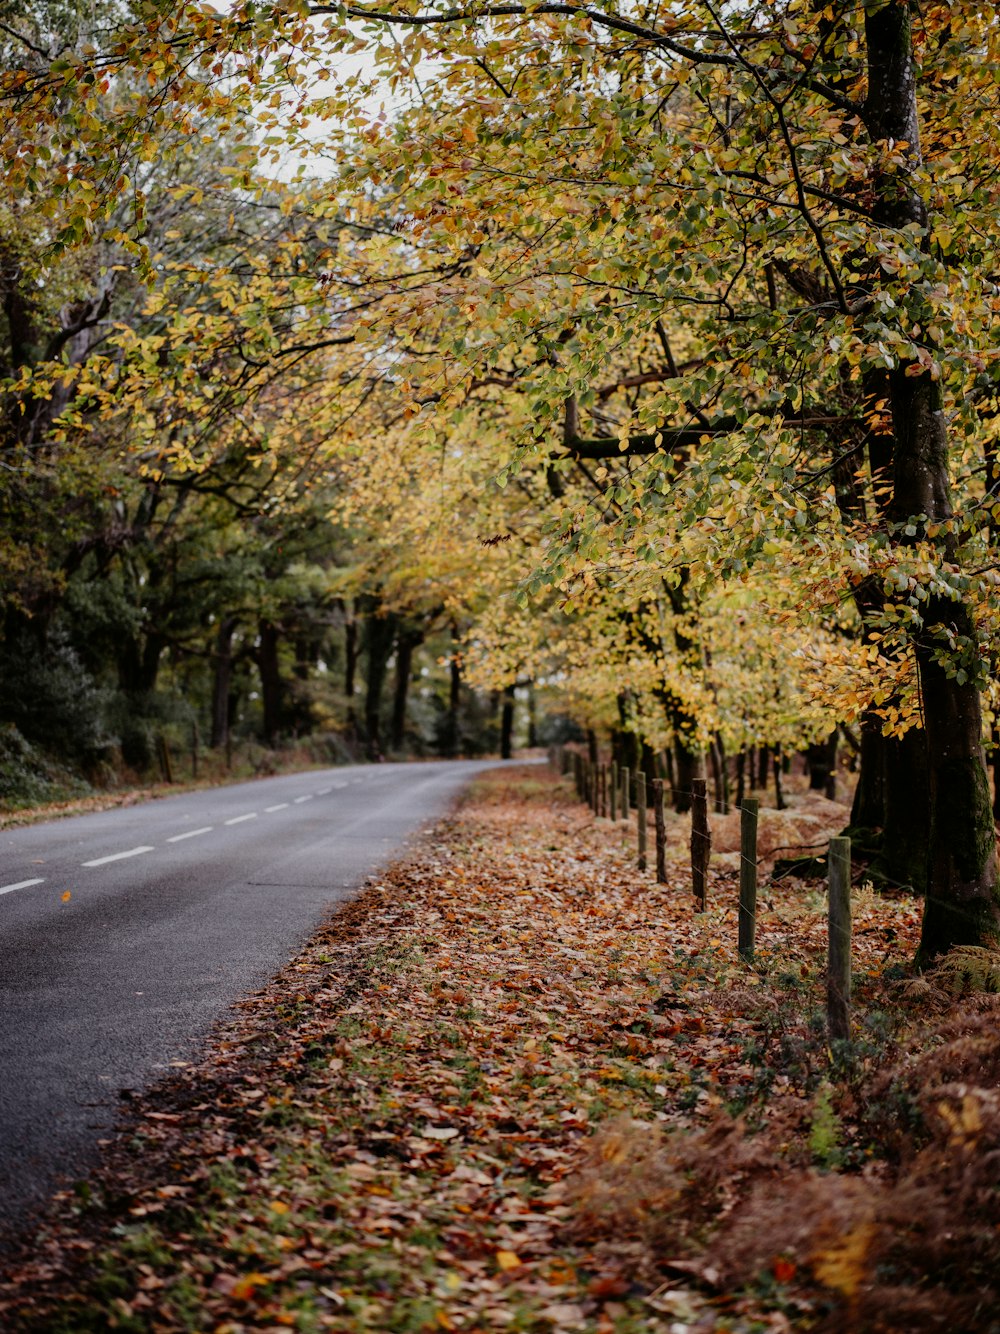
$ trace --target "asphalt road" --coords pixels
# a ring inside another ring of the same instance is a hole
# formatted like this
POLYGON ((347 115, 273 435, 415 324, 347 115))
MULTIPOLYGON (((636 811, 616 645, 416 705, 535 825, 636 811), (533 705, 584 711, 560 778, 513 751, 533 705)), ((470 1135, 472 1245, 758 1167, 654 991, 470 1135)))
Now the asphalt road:
POLYGON ((61 1183, 86 1176, 121 1104, 121 1091, 148 1086, 175 1062, 191 1058, 209 1027, 236 999, 258 987, 290 958, 337 903, 347 898, 423 824, 443 813, 468 780, 490 762, 443 762, 339 768, 263 780, 0 832, 0 1237, 22 1231, 30 1214, 61 1183))

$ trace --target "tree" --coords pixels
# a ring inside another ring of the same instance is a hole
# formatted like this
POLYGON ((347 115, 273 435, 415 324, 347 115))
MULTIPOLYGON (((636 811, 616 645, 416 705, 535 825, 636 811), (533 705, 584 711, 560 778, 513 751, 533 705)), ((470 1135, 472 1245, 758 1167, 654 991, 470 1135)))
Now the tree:
MULTIPOLYGON (((982 747, 982 669, 975 615, 979 589, 962 567, 971 534, 953 516, 945 399, 957 406, 987 349, 980 280, 991 271, 996 229, 983 186, 994 166, 981 134, 960 134, 959 104, 987 117, 996 94, 980 70, 997 34, 975 6, 931 6, 916 29, 907 4, 755 6, 676 5, 669 20, 562 5, 477 10, 353 8, 357 17, 405 29, 397 69, 432 49, 444 65, 442 101, 408 119, 409 133, 371 134, 363 150, 365 170, 384 180, 410 169, 408 201, 424 240, 470 254, 470 274, 460 286, 449 279, 449 313, 475 309, 479 342, 448 350, 474 373, 504 344, 535 351, 536 439, 572 391, 583 390, 610 343, 625 339, 640 321, 622 310, 624 292, 641 316, 695 310, 692 328, 707 355, 704 370, 650 397, 636 422, 618 431, 625 450, 695 448, 693 520, 704 519, 717 504, 718 486, 751 464, 755 492, 774 481, 778 504, 755 535, 739 523, 710 554, 733 569, 776 539, 766 528, 820 523, 831 547, 820 564, 850 585, 849 549, 860 538, 888 596, 870 618, 873 630, 895 634, 916 659, 931 775, 929 881, 923 953, 995 937, 1000 927, 996 861, 982 747), (790 422, 808 391, 811 419, 830 415, 823 400, 846 398, 870 430, 888 415, 892 491, 885 522, 845 524, 821 501, 818 517, 796 495, 802 454, 790 422), (561 363, 549 355, 564 319, 547 302, 562 292, 578 321, 561 363), (497 228, 499 198, 514 173, 526 183, 510 224, 497 228), (879 367, 887 373, 888 403, 864 403, 859 390, 879 367), (941 189, 934 172, 954 172, 959 159, 971 184, 957 193, 941 189), (978 253, 959 243, 959 218, 976 210, 978 253), (548 135, 533 107, 567 111, 548 135), (933 132, 932 157, 921 156, 921 124, 933 132), (601 295, 588 303, 579 296, 580 277, 601 295), (591 235, 569 223, 591 216, 591 235), (779 281, 795 300, 781 304, 779 281)), ((619 535, 634 550, 649 504, 619 535)), ((397 326, 403 309, 428 315, 427 299, 395 308, 397 326)))
MULTIPOLYGON (((617 11, 563 3, 474 7, 354 5, 344 13, 323 5, 143 16, 146 28, 124 25, 102 51, 29 61, 4 86, 16 113, 102 163, 101 188, 84 172, 66 188, 59 234, 65 243, 92 233, 123 193, 123 160, 193 116, 239 118, 255 101, 272 143, 241 149, 235 179, 304 228, 278 247, 292 277, 273 283, 274 262, 254 259, 236 282, 222 263, 208 280, 221 307, 248 293, 255 323, 241 317, 238 344, 215 316, 189 356, 180 344, 196 323, 179 321, 173 374, 159 374, 159 346, 139 337, 129 347, 133 400, 186 401, 196 422, 220 420, 209 400, 221 374, 227 414, 263 391, 289 357, 300 373, 295 387, 343 458, 371 447, 362 424, 399 424, 397 470, 429 471, 435 450, 475 422, 488 428, 469 457, 503 489, 526 488, 540 517, 524 544, 539 553, 522 595, 578 599, 626 587, 628 613, 641 619, 666 596, 676 621, 735 590, 789 585, 807 631, 852 598, 864 628, 850 651, 866 741, 923 723, 930 775, 924 955, 1000 932, 997 870, 982 748, 982 699, 996 631, 989 607, 995 465, 986 410, 998 221, 993 195, 996 25, 972 3, 926 6, 920 15, 898 0, 787 0, 777 5, 689 3, 617 11), (424 61, 420 92, 391 117, 359 102, 363 76, 335 77, 331 57, 367 42, 392 89, 407 89, 424 61), (338 165, 334 179, 279 186, 259 170, 268 155, 303 147, 310 126, 310 151, 338 165), (77 89, 106 79, 109 115, 82 114, 77 89), (348 372, 331 374, 323 353, 346 346, 348 372), (146 63, 150 90, 129 90, 128 72, 146 63), (590 493, 566 484, 591 459, 590 493)), ((138 240, 144 205, 117 241, 150 273, 150 253, 138 240)), ((7 140, 10 181, 35 179, 7 140)), ((281 418, 289 447, 307 448, 299 420, 281 418)), ((829 672, 824 680, 828 714, 844 695, 829 672)), ((698 641, 674 639, 680 661, 698 641)))

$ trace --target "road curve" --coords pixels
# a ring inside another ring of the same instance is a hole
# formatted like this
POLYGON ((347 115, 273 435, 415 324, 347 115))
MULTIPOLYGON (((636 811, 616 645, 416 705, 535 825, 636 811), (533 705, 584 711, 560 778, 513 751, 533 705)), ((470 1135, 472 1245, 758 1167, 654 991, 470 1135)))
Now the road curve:
POLYGON ((261 985, 291 957, 332 908, 400 850, 408 836, 444 812, 468 780, 492 763, 462 761, 346 767, 266 779, 0 832, 0 1238, 14 1236, 61 1182, 83 1177, 97 1158, 98 1140, 112 1128, 123 1091, 147 1086, 175 1062, 191 1058, 211 1024, 238 998, 261 985))

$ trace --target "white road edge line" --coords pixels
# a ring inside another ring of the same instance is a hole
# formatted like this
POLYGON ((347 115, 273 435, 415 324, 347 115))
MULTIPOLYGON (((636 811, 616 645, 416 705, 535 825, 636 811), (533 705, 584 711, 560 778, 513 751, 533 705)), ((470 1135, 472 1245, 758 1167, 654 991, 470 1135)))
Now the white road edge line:
POLYGON ((223 823, 228 826, 237 824, 257 817, 257 812, 251 812, 253 813, 244 814, 227 820, 223 823))
POLYGON ((152 846, 143 845, 132 849, 103 857, 87 861, 81 864, 83 867, 96 867, 123 859, 129 858, 155 850, 152 846))
POLYGON ((193 837, 210 832, 215 828, 212 826, 208 826, 184 832, 171 837, 166 840, 167 843, 175 843, 193 837))
POLYGON ((265 813, 270 813, 289 808, 289 803, 281 803, 279 804, 270 806, 265 809, 265 813))
POLYGON ((313 799, 312 794, 308 794, 294 799, 294 804, 300 804, 309 800, 313 799))
POLYGON ((44 878, 34 878, 0 887, 0 894, 5 894, 17 890, 39 884, 44 883, 44 878))
POLYGON ((324 796, 330 793, 332 789, 331 787, 327 787, 322 789, 317 790, 316 796, 324 796))

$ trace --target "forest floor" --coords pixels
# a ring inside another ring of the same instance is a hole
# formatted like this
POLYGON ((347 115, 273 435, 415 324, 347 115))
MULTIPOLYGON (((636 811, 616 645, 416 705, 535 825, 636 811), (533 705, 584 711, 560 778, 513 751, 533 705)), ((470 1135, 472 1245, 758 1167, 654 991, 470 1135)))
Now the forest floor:
POLYGON ((724 863, 712 871, 709 911, 694 911, 685 845, 672 821, 667 886, 635 869, 631 827, 595 819, 548 770, 507 768, 482 777, 459 809, 335 917, 293 962, 219 1028, 207 1056, 130 1105, 99 1176, 65 1195, 0 1281, 0 1326, 9 1331, 339 1331, 343 1334, 522 1331, 544 1334, 684 1334, 717 1331, 996 1329, 1000 1240, 995 1224, 1000 1136, 1000 1010, 965 967, 954 999, 955 971, 936 979, 912 975, 920 906, 910 897, 855 891, 855 1039, 830 1049, 823 1027, 826 905, 821 885, 786 879, 761 891, 755 965, 736 955, 736 873, 724 863))

